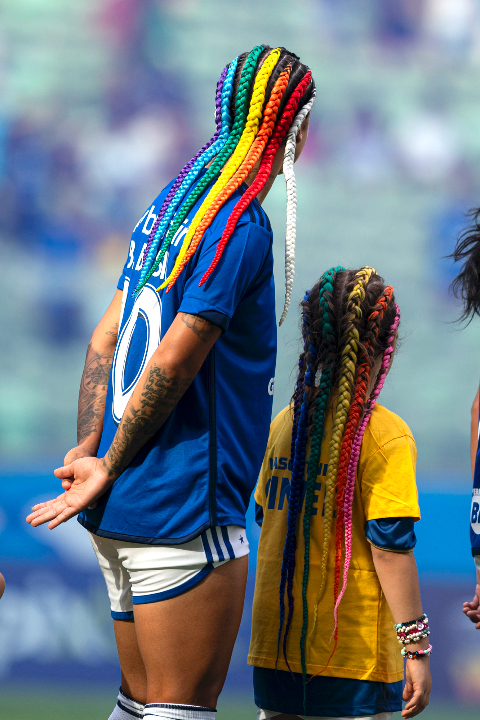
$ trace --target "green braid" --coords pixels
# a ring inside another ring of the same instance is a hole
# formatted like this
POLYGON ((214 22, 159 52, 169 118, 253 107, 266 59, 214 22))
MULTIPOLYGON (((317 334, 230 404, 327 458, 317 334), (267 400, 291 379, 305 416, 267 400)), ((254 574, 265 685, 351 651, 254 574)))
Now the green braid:
POLYGON ((216 177, 236 147, 244 129, 249 105, 251 86, 255 73, 259 56, 264 50, 264 46, 256 46, 249 54, 243 68, 236 96, 234 121, 227 141, 209 168, 181 205, 172 223, 158 255, 146 277, 144 283, 146 283, 150 277, 157 269, 173 237, 191 209, 214 177, 216 177))
POLYGON ((303 622, 300 641, 304 696, 306 692, 306 638, 308 626, 308 613, 307 590, 309 575, 310 532, 313 503, 327 408, 334 381, 335 371, 335 363, 334 356, 336 348, 336 335, 334 327, 334 317, 328 301, 332 296, 337 273, 346 269, 341 266, 330 268, 322 277, 319 290, 319 304, 322 321, 323 363, 318 394, 314 406, 314 425, 308 462, 307 485, 305 497, 305 509, 303 521, 303 533, 305 546, 304 555, 304 566, 302 586, 303 616, 303 622))
POLYGON ((345 316, 343 322, 346 327, 340 342, 343 347, 340 363, 340 375, 337 402, 330 444, 328 469, 325 481, 325 493, 323 527, 323 542, 321 566, 321 581, 314 608, 314 618, 309 638, 315 629, 318 605, 326 583, 328 557, 333 517, 336 479, 343 435, 351 402, 352 390, 354 386, 359 336, 358 331, 353 321, 358 321, 362 315, 361 304, 365 297, 365 287, 374 271, 371 267, 365 266, 355 276, 356 282, 347 300, 345 316))

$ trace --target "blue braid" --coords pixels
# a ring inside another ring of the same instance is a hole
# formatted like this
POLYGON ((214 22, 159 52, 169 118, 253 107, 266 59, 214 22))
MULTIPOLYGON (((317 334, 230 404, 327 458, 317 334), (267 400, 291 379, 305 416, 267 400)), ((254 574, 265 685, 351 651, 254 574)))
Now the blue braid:
MULTIPOLYGON (((285 614, 285 601, 284 597, 286 587, 289 603, 289 612, 283 646, 285 660, 290 670, 286 654, 286 637, 290 624, 293 611, 293 596, 291 592, 293 585, 293 577, 289 571, 292 567, 292 557, 294 562, 296 546, 296 523, 301 495, 302 484, 305 470, 306 448, 308 437, 308 406, 303 391, 298 423, 294 423, 294 430, 296 424, 296 434, 289 495, 288 502, 287 531, 282 562, 279 593, 280 618, 277 645, 277 663, 278 659, 285 614)), ((306 369, 304 382, 310 386, 313 382, 311 364, 306 369)), ((306 329, 305 350, 308 342, 309 328, 308 321, 304 309, 303 316, 303 324, 306 329)), ((306 303, 309 298, 309 291, 303 296, 306 303)), ((312 345, 308 343, 311 351, 312 345)))
POLYGON ((140 278, 132 296, 136 296, 159 265, 169 245, 164 244, 154 263, 154 259, 157 254, 160 241, 169 225, 175 212, 203 168, 223 147, 229 135, 232 121, 230 107, 230 102, 233 91, 233 80, 239 58, 237 57, 232 62, 229 67, 222 87, 221 116, 222 125, 219 137, 196 161, 179 187, 159 225, 141 271, 140 278))

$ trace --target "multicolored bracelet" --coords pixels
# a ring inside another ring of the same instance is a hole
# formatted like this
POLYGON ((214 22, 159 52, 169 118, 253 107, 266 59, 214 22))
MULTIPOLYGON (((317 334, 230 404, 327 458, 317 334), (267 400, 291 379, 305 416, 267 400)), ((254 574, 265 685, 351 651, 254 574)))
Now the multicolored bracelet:
POLYGON ((423 657, 427 657, 431 655, 432 651, 432 646, 429 644, 428 648, 412 652, 405 648, 401 649, 401 653, 405 659, 417 659, 423 657))
POLYGON ((395 624, 394 628, 396 631, 399 644, 404 646, 418 641, 429 636, 430 632, 427 615, 423 614, 421 617, 415 620, 404 623, 395 624))

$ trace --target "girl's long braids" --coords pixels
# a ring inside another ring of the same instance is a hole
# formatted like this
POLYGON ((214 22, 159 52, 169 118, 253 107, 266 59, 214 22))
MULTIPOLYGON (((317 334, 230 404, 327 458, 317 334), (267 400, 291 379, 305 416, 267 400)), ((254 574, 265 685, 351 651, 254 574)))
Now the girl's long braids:
POLYGON ((348 471, 347 483, 345 491, 344 506, 345 546, 345 556, 343 574, 343 583, 341 592, 336 602, 335 612, 338 612, 338 608, 346 589, 352 549, 352 517, 356 472, 358 464, 363 436, 372 413, 377 399, 382 389, 393 358, 394 348, 394 343, 400 320, 400 308, 394 301, 392 292, 389 302, 389 308, 393 305, 395 312, 394 320, 389 329, 386 345, 383 355, 381 368, 374 388, 367 402, 365 412, 354 439, 348 471))
POLYGON ((349 271, 337 266, 326 272, 317 284, 306 294, 302 303, 302 328, 304 347, 299 362, 299 370, 293 398, 292 444, 291 448, 292 470, 287 519, 287 528, 280 579, 279 595, 280 613, 277 649, 277 662, 280 649, 284 624, 283 653, 288 668, 287 639, 294 611, 293 586, 296 557, 297 516, 301 511, 301 497, 306 464, 306 449, 309 432, 312 436, 306 482, 303 527, 305 550, 302 584, 302 601, 303 621, 300 640, 301 662, 305 696, 307 665, 307 641, 315 626, 318 601, 324 586, 335 504, 337 512, 335 531, 334 629, 335 645, 326 666, 334 653, 338 637, 337 615, 339 602, 343 596, 351 553, 351 519, 356 470, 364 430, 387 373, 393 351, 393 339, 400 321, 391 286, 387 287, 372 268, 366 267, 358 271, 349 271), (321 587, 315 603, 312 629, 308 634, 309 612, 307 597, 313 504, 327 409, 331 400, 336 401, 325 489, 321 587), (371 369, 377 357, 382 357, 382 366, 370 400, 366 398, 371 369), (344 579, 340 595, 339 591, 344 535, 345 543, 344 579), (288 601, 288 614, 285 624, 285 593, 288 601), (320 372, 319 385, 314 384, 320 372))
POLYGON ((303 521, 303 533, 305 546, 304 557, 304 566, 302 582, 302 598, 303 620, 300 641, 302 672, 305 692, 306 672, 306 638, 308 627, 308 613, 307 590, 309 574, 310 544, 310 530, 314 496, 326 415, 329 398, 331 394, 335 377, 335 360, 337 348, 337 343, 335 331, 335 320, 332 308, 333 290, 337 273, 345 269, 341 266, 333 267, 323 275, 320 282, 318 302, 319 319, 321 323, 321 354, 320 358, 322 370, 318 390, 314 403, 314 421, 311 436, 311 447, 307 475, 307 484, 305 496, 305 509, 303 521))
POLYGON ((357 366, 355 384, 355 395, 350 409, 343 439, 336 484, 336 510, 337 514, 335 536, 334 605, 334 625, 335 649, 338 641, 338 624, 339 588, 342 554, 345 529, 344 520, 344 508, 345 496, 353 444, 355 435, 365 410, 367 399, 367 389, 376 348, 375 343, 379 333, 382 320, 393 294, 393 288, 389 286, 385 288, 368 318, 360 360, 357 366))
POLYGON ((328 468, 325 480, 325 492, 323 526, 323 545, 322 552, 320 585, 314 607, 314 617, 310 637, 314 630, 316 621, 318 604, 325 587, 327 574, 327 564, 334 511, 334 506, 336 479, 340 457, 342 440, 352 398, 352 390, 354 386, 358 351, 359 333, 358 327, 362 314, 361 306, 365 297, 365 287, 375 270, 368 265, 357 272, 350 284, 345 314, 341 320, 339 345, 340 355, 340 368, 337 400, 330 443, 328 468))
POLYGON ((164 287, 170 289, 197 249, 206 230, 225 203, 249 174, 261 156, 261 163, 254 182, 241 198, 242 205, 236 205, 218 245, 214 260, 202 279, 202 285, 214 270, 241 215, 263 187, 268 178, 275 155, 287 135, 288 140, 285 152, 288 172, 287 185, 287 218, 288 296, 290 298, 294 248, 296 194, 292 190, 295 180, 290 171, 292 145, 303 121, 313 105, 315 86, 309 69, 299 61, 298 57, 284 48, 274 48, 261 45, 233 60, 217 87, 217 121, 218 117, 218 97, 220 85, 222 89, 220 105, 221 125, 212 139, 185 167, 175 181, 164 202, 150 234, 140 278, 134 293, 138 293, 157 269, 178 230, 193 207, 214 180, 213 185, 193 219, 183 241, 172 272, 158 290, 164 287), (212 163, 198 180, 200 170, 213 159, 212 163))

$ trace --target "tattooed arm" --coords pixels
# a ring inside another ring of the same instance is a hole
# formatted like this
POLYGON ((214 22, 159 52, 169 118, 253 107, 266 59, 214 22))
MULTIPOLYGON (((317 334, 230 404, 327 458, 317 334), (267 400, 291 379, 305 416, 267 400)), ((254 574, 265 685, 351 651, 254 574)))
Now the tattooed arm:
MULTIPOLYGON (((122 299, 122 292, 117 290, 111 303, 98 325, 93 334, 87 350, 86 359, 81 381, 79 394, 77 424, 77 446, 68 452, 64 460, 64 466, 81 457, 95 456, 99 447, 102 431, 108 380, 117 338, 122 299)), ((63 484, 66 490, 71 486, 66 480, 63 484)))
POLYGON ((219 327, 200 317, 183 313, 179 313, 149 361, 131 396, 111 445, 104 458, 83 457, 55 471, 56 477, 67 478, 74 476, 75 480, 68 492, 51 501, 37 505, 26 520, 34 526, 50 521, 49 527, 53 528, 77 514, 87 507, 92 507, 98 499, 119 476, 145 444, 162 426, 195 377, 221 332, 219 327))

